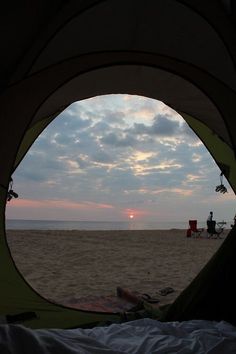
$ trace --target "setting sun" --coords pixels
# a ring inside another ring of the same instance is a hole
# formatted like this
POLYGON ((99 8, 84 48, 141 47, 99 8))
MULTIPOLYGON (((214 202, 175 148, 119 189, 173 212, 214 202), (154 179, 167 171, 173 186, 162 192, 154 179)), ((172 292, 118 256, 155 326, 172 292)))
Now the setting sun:
POLYGON ((133 219, 134 217, 133 213, 132 215, 131 213, 129 216, 130 219, 133 219))

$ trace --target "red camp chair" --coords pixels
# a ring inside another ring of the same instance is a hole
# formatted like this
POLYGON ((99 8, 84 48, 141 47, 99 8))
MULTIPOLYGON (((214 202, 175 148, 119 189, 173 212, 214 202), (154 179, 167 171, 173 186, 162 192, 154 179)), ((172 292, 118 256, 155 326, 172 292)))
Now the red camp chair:
POLYGON ((197 228, 197 220, 189 220, 189 229, 191 232, 191 236, 196 237, 200 237, 201 233, 203 232, 204 228, 197 228))

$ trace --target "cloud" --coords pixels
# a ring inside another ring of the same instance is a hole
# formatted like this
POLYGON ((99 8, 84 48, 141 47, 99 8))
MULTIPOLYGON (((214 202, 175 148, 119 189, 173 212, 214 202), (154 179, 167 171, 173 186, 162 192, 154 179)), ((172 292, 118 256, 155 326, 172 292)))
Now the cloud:
POLYGON ((80 209, 92 211, 90 210, 95 209, 110 209, 114 208, 113 205, 109 204, 91 202, 87 201, 84 201, 80 203, 73 202, 70 200, 65 200, 67 199, 61 200, 48 200, 46 199, 42 200, 20 199, 15 199, 11 204, 12 207, 17 208, 25 208, 23 207, 30 208, 43 208, 41 207, 48 209, 52 208, 55 209, 80 209))
POLYGON ((93 161, 100 162, 100 163, 109 164, 114 162, 114 156, 109 155, 108 153, 103 150, 99 150, 101 151, 97 151, 91 156, 93 161))
MULTIPOLYGON (((219 182, 219 170, 205 147, 178 114, 160 102, 142 97, 124 95, 110 95, 95 98, 74 103, 55 120, 42 134, 33 145, 13 176, 15 188, 20 197, 17 201, 35 201, 35 208, 32 203, 27 206, 29 214, 33 209, 41 208, 41 215, 49 217, 63 217, 63 211, 68 219, 72 214, 76 219, 76 208, 80 210, 80 218, 93 218, 102 220, 106 218, 118 220, 125 215, 124 208, 138 210, 141 204, 139 218, 154 218, 155 211, 164 217, 164 211, 168 215, 170 209, 174 212, 173 202, 183 207, 182 215, 185 219, 184 211, 196 207, 196 213, 204 213, 204 208, 198 208, 197 205, 202 205, 204 200, 209 200, 212 206, 214 198, 214 188, 219 182), (110 205, 107 209, 95 206, 110 205), (57 203, 58 207, 52 208, 57 203)), ((20 215, 20 204, 13 204, 19 206, 15 215, 20 215)), ((227 208, 222 208, 222 213, 226 213, 227 208)))
POLYGON ((103 144, 108 145, 112 145, 116 147, 132 147, 136 145, 137 145, 137 140, 130 134, 116 134, 115 132, 111 132, 113 133, 105 134, 100 140, 100 142, 103 144))
POLYGON ((155 117, 153 121, 153 124, 150 130, 150 134, 160 135, 163 136, 172 136, 178 133, 180 128, 180 125, 178 121, 172 120, 167 117, 169 116, 159 115, 155 117))
POLYGON ((86 157, 84 156, 85 157, 81 156, 77 156, 79 157, 76 157, 76 161, 77 163, 79 168, 81 169, 85 169, 90 165, 89 162, 86 161, 86 157))
POLYGON ((144 136, 148 135, 151 139, 149 141, 151 144, 153 141, 153 137, 160 138, 168 138, 165 140, 161 140, 164 141, 175 142, 175 143, 183 141, 183 137, 190 139, 196 139, 196 135, 191 131, 190 133, 190 129, 186 123, 182 123, 178 120, 174 119, 168 115, 159 114, 154 117, 148 124, 142 123, 138 123, 134 122, 133 126, 125 130, 131 135, 136 136, 144 136))

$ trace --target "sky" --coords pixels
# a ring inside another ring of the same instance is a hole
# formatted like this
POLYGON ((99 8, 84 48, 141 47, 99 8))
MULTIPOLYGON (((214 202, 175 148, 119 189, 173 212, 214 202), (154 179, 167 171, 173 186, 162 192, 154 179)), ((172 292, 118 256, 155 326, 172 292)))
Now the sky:
POLYGON ((13 188, 19 195, 19 199, 12 199, 7 205, 7 219, 102 221, 126 221, 131 218, 140 221, 183 221, 191 219, 205 220, 212 209, 216 220, 232 220, 235 213, 235 195, 225 179, 224 183, 228 190, 227 194, 215 193, 215 187, 220 184, 220 170, 205 147, 180 115, 160 101, 138 96, 124 95, 105 95, 74 103, 58 116, 37 139, 13 175, 13 188))

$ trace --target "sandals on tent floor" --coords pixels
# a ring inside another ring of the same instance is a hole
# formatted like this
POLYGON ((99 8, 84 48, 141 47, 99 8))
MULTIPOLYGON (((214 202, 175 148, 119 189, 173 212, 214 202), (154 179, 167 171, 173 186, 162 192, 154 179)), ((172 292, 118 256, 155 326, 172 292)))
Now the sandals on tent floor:
MULTIPOLYGON (((145 293, 141 294, 134 292, 133 292, 128 289, 117 287, 117 296, 126 300, 127 301, 136 305, 139 305, 142 301, 146 301, 144 302, 152 304, 159 303, 160 301, 161 300, 155 297, 151 297, 149 294, 145 293)), ((158 294, 162 296, 166 296, 169 294, 173 293, 175 290, 171 287, 166 287, 157 292, 159 293, 158 294)))
POLYGON ((117 287, 117 296, 124 299, 129 302, 134 303, 132 304, 138 305, 142 302, 144 301, 150 303, 156 303, 160 302, 160 300, 156 298, 151 297, 149 294, 143 294, 135 293, 125 288, 117 287))
POLYGON ((148 294, 144 293, 143 295, 142 293, 142 300, 143 300, 149 303, 157 303, 161 301, 157 298, 153 297, 152 297, 148 294))
POLYGON ((165 296, 169 294, 174 292, 174 289, 171 287, 166 287, 162 289, 158 292, 161 296, 165 296))

